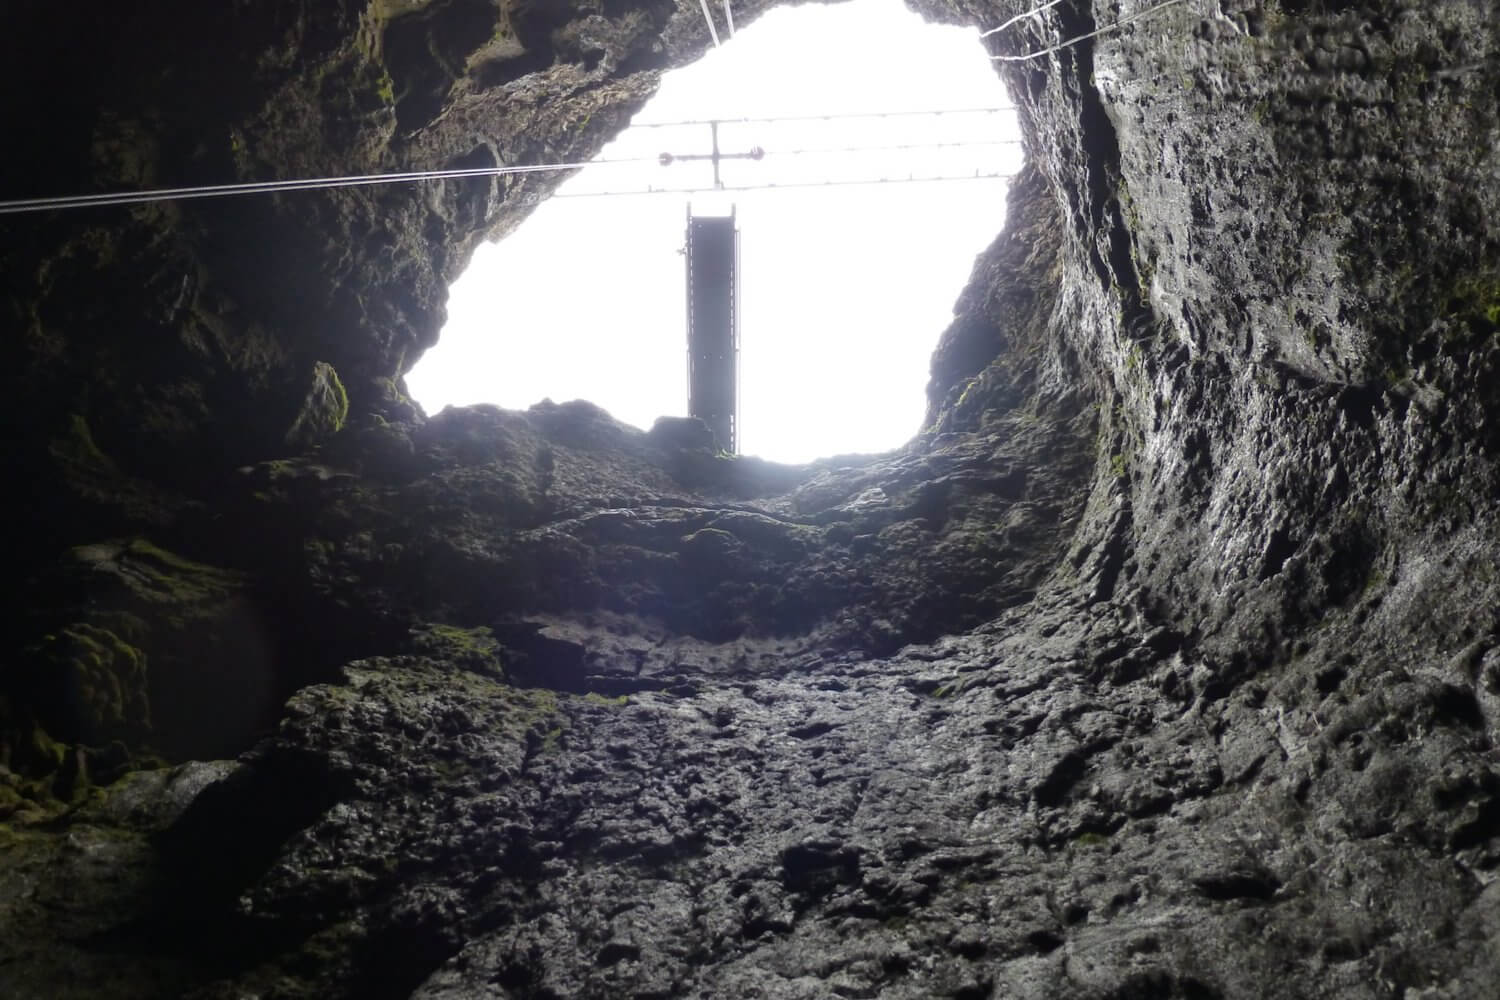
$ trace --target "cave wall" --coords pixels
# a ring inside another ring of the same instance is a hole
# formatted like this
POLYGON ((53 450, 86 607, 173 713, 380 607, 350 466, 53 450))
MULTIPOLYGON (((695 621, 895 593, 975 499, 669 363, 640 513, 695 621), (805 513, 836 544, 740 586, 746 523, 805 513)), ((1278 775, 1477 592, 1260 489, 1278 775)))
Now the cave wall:
MULTIPOLYGON (((340 433, 372 439, 422 420, 400 378, 439 334, 447 290, 478 241, 509 232, 566 174, 548 173, 5 216, 0 252, 0 299, 7 328, 2 414, 14 434, 11 461, 23 518, 4 529, 17 579, 36 589, 34 601, 6 607, 3 620, 21 648, 50 645, 49 661, 86 662, 60 681, 51 667, 11 670, 7 751, 44 765, 56 752, 34 732, 31 705, 45 700, 60 736, 141 746, 145 724, 56 721, 79 698, 96 705, 80 714, 124 717, 114 704, 149 675, 169 698, 204 651, 247 646, 233 634, 255 632, 249 682, 223 679, 268 706, 318 669, 288 662, 314 660, 327 669, 348 644, 308 656, 304 624, 328 610, 287 594, 307 578, 295 529, 252 523, 236 538, 240 509, 255 502, 245 467, 307 453, 340 433), (192 563, 239 576, 240 583, 166 626, 139 606, 173 602, 169 583, 152 584, 153 597, 110 589, 114 563, 75 555, 79 545, 138 536, 192 563), (119 665, 144 656, 159 663, 150 673, 119 665), (118 698, 109 674, 136 673, 118 698), (179 628, 183 617, 203 619, 203 628, 179 628), (102 603, 108 620, 83 622, 102 603)), ((662 70, 704 50, 708 35, 697 6, 667 2, 551 4, 445 0, 429 3, 190 4, 126 5, 80 20, 43 2, 13 6, 0 79, 9 93, 47 96, 8 102, 5 128, 19 151, 0 165, 0 187, 13 198, 416 170, 586 160, 616 133, 654 90, 662 70)), ((748 3, 738 13, 747 24, 764 4, 748 3)), ((397 432, 393 462, 412 448, 397 432)))
MULTIPOLYGON (((695 6, 671 4, 548 4, 444 0, 426 3, 189 4, 125 5, 75 23, 46 3, 14 5, 2 81, 13 95, 45 90, 47 99, 10 101, 6 124, 18 150, 0 169, 8 198, 417 170, 587 160, 654 91, 660 70, 701 51, 706 30, 695 6)), ((324 385, 342 384, 357 416, 389 404, 395 380, 436 340, 448 287, 479 239, 505 234, 563 177, 548 175, 379 186, 6 217, 5 297, 13 354, 7 367, 7 413, 66 429, 61 413, 83 417, 96 444, 123 469, 195 488, 206 474, 315 444, 344 419, 324 385)), ((762 5, 748 3, 740 14, 748 22, 762 5)))
MULTIPOLYGON (((546 186, 481 181, 7 221, 1 252, 13 356, 6 402, 33 522, 8 528, 29 596, 8 607, 3 713, 4 990, 15 996, 626 996, 1183 998, 1487 996, 1499 974, 1500 684, 1495 473, 1500 301, 1495 222, 1500 153, 1494 3, 1186 2, 1040 59, 999 65, 1021 109, 1030 165, 1013 185, 1005 229, 979 258, 932 361, 927 427, 903 450, 791 468, 720 456, 690 420, 635 432, 585 403, 423 414, 401 396, 399 375, 436 333, 444 284, 478 238, 513 226, 546 186)), ((671 66, 707 45, 696 3, 450 3, 115 11, 67 39, 42 4, 16 9, 41 42, 5 63, 6 82, 59 79, 58 113, 8 112, 39 156, 3 166, 18 190, 547 159, 597 150, 671 66)), ((1144 8, 1066 2, 987 41, 1013 55, 1086 34, 1144 8)), ((919 0, 926 16, 989 27, 1022 9, 978 0, 919 0)))

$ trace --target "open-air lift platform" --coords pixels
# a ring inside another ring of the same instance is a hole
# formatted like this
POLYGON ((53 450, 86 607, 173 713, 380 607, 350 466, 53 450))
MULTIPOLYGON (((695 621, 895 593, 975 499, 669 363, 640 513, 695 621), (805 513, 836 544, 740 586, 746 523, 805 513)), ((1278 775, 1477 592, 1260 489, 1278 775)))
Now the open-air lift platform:
POLYGON ((686 247, 689 414, 704 421, 714 433, 718 447, 731 454, 738 454, 739 408, 739 294, 740 240, 733 208, 728 216, 694 216, 688 205, 686 247))

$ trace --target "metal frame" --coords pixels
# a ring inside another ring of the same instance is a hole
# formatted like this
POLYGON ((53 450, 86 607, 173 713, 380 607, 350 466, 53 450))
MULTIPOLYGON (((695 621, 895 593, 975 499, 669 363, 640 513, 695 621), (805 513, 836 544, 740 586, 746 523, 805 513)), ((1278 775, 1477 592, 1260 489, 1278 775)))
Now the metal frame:
POLYGON ((694 217, 689 203, 684 251, 686 260, 687 364, 689 414, 703 420, 713 431, 718 447, 732 454, 738 454, 740 422, 740 376, 741 262, 737 210, 732 207, 730 216, 694 217), (719 242, 713 251, 705 250, 695 237, 701 231, 704 236, 714 228, 727 228, 728 247, 719 242), (709 268, 701 255, 711 252, 727 255, 709 268), (712 314, 700 314, 700 304, 712 314))

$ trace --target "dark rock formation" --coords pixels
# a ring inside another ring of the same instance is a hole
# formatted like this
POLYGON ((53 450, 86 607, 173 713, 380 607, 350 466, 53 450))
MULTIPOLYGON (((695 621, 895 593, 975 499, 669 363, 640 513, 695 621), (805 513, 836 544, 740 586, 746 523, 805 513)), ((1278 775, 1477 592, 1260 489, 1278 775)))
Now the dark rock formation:
MULTIPOLYGON (((1500 230, 1500 18, 1492 5, 1189 0, 1004 73, 1022 109, 1030 162, 933 358, 927 428, 900 452, 792 468, 718 456, 691 421, 636 432, 586 403, 424 413, 403 396, 400 375, 437 334, 445 285, 478 240, 515 225, 555 181, 529 176, 0 218, 0 317, 8 325, 5 406, 19 510, 4 529, 13 583, 0 681, 0 995, 20 997, 591 997, 1480 998, 1500 982, 1500 492, 1500 230)), ((59 5, 13 4, 1 62, 8 109, 4 196, 587 157, 621 126, 667 68, 702 51, 707 35, 695 2, 393 2, 113 8, 84 23, 59 5)), ((990 40, 998 53, 1037 50, 1145 9, 1066 2, 990 40)), ((991 26, 1020 11, 1016 3, 919 0, 929 16, 991 26)))

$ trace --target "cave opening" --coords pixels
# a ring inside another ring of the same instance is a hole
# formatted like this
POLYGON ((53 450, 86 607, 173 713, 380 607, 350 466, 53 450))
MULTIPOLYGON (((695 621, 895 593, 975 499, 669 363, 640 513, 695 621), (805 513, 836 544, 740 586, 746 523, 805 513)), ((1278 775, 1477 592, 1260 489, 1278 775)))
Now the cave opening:
POLYGON ((741 452, 785 463, 898 447, 920 430, 930 355, 977 255, 1003 227, 1007 181, 1023 160, 1014 111, 976 30, 927 23, 897 0, 855 0, 849 3, 775 8, 692 65, 665 75, 659 92, 591 166, 571 178, 506 240, 482 245, 450 291, 447 323, 438 342, 406 376, 413 396, 429 411, 484 402, 520 410, 543 400, 588 399, 625 422, 648 429, 658 416, 687 414, 683 210, 690 202, 695 214, 737 213, 742 236, 741 452), (715 141, 725 154, 766 153, 724 160, 715 191, 713 169, 701 157, 715 141), (634 195, 649 186, 673 194, 634 195), (648 129, 641 124, 695 122, 648 129), (712 134, 705 119, 723 121, 712 134))

